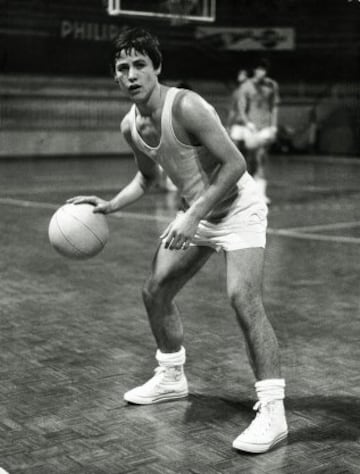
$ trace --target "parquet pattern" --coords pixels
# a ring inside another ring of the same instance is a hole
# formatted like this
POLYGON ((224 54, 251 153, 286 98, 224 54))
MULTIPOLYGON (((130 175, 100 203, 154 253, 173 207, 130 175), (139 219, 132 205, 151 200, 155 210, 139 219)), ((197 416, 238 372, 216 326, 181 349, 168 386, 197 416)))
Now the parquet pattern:
MULTIPOLYGON (((78 263, 59 257, 49 246, 46 232, 52 209, 0 204, 1 222, 0 375, 0 465, 11 474, 302 474, 355 474, 360 472, 360 361, 359 245, 291 239, 269 234, 265 271, 264 294, 266 307, 279 338, 284 374, 287 381, 286 404, 290 433, 288 441, 265 455, 247 455, 232 451, 231 442, 253 417, 254 389, 243 340, 225 295, 223 256, 215 256, 178 297, 178 304, 183 314, 188 358, 186 370, 190 385, 190 397, 181 401, 142 407, 127 405, 121 397, 125 391, 150 377, 155 366, 155 347, 141 302, 140 293, 163 222, 151 220, 109 218, 111 238, 103 253, 89 261, 78 263)), ((320 164, 274 160, 271 166, 273 207, 269 216, 270 228, 277 228, 335 222, 360 222, 360 211, 352 190, 360 175, 360 166, 326 168, 320 164), (304 182, 320 189, 310 200, 304 182), (325 186, 336 185, 337 195, 322 191, 325 186), (341 209, 330 204, 338 200, 344 204, 341 209), (341 173, 341 183, 336 180, 336 173, 341 173)), ((107 186, 102 195, 107 196, 125 183, 134 170, 130 160, 71 160, 65 161, 0 162, 1 197, 8 196, 57 205, 80 189, 107 186)), ((172 197, 154 193, 128 210, 153 215, 171 215, 172 197)), ((341 230, 347 235, 356 235, 357 228, 341 230)))

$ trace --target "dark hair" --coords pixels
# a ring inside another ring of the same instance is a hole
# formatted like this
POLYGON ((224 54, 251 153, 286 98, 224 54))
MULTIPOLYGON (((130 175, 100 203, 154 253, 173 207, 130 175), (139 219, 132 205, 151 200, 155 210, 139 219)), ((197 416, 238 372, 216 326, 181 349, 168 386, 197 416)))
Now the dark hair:
POLYGON ((126 28, 116 37, 113 43, 114 46, 113 57, 116 61, 119 57, 122 50, 129 54, 133 49, 142 54, 146 54, 151 60, 155 69, 156 69, 162 64, 162 55, 159 48, 159 43, 158 39, 145 29, 137 27, 132 28, 126 28))
POLYGON ((266 69, 264 70, 269 71, 270 67, 270 61, 266 58, 261 58, 256 61, 255 61, 254 65, 254 69, 259 68, 266 69))

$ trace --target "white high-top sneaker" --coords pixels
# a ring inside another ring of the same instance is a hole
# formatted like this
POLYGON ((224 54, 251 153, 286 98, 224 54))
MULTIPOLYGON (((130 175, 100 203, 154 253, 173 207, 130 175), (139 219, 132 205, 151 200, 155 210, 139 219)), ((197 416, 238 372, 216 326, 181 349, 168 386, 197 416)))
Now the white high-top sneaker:
POLYGON ((179 352, 167 354, 162 353, 158 350, 156 356, 160 366, 155 369, 155 375, 144 384, 129 391, 124 394, 124 400, 131 403, 144 405, 157 403, 187 397, 189 392, 187 380, 183 369, 183 365, 185 361, 185 351, 183 347, 179 352))
POLYGON ((256 384, 259 400, 254 406, 254 410, 257 410, 257 415, 247 429, 243 432, 234 440, 233 445, 235 449, 252 453, 264 453, 281 441, 287 437, 288 431, 283 401, 285 382, 281 379, 264 380, 256 384), (275 384, 271 385, 272 381, 275 384))
POLYGON ((259 401, 254 407, 254 409, 258 410, 257 415, 248 428, 243 432, 234 440, 233 445, 234 448, 240 450, 253 453, 263 453, 269 450, 275 445, 287 437, 288 430, 282 401, 273 401, 266 404, 262 404, 259 401))

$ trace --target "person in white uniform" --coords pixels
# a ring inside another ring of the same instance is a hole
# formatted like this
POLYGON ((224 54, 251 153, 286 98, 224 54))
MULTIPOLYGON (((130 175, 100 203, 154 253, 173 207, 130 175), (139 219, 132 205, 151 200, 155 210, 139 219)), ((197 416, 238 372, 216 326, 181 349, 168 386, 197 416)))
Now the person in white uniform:
POLYGON ((115 77, 121 89, 132 100, 133 105, 121 124, 121 130, 133 151, 138 170, 133 180, 112 199, 107 201, 97 196, 77 196, 67 201, 77 204, 85 202, 94 204, 94 212, 110 213, 118 211, 141 197, 156 182, 159 164, 178 188, 185 206, 163 232, 153 261, 151 273, 143 288, 143 299, 157 346, 156 357, 158 364, 153 377, 145 383, 125 393, 124 400, 136 404, 149 404, 186 397, 189 391, 184 369, 185 359, 182 322, 174 301, 176 294, 197 272, 215 251, 224 250, 226 262, 226 276, 228 296, 246 340, 250 362, 256 379, 255 387, 258 398, 256 417, 249 427, 234 440, 233 448, 250 452, 265 452, 288 435, 283 401, 285 382, 280 373, 278 341, 264 310, 261 292, 268 209, 257 193, 253 178, 247 173, 245 160, 226 132, 213 107, 195 92, 166 86, 158 82, 163 62, 157 39, 143 29, 133 28, 123 31, 116 40, 114 61, 115 77))
POLYGON ((236 145, 242 153, 245 149, 245 145, 243 135, 243 128, 246 124, 244 121, 239 108, 240 102, 240 98, 242 93, 241 90, 242 85, 248 80, 248 74, 246 68, 242 68, 238 70, 237 81, 237 85, 231 96, 231 100, 229 106, 229 110, 226 122, 226 128, 230 136, 233 140, 236 145), (239 135, 239 125, 240 127, 240 139, 237 139, 237 135, 239 135))
POLYGON ((271 145, 276 139, 278 127, 278 109, 280 100, 278 83, 272 79, 267 74, 270 64, 265 59, 261 59, 255 65, 253 77, 243 81, 237 91, 237 112, 235 118, 229 128, 229 132, 232 139, 239 147, 241 143, 247 161, 248 171, 254 178, 258 187, 259 192, 267 204, 271 202, 266 193, 267 182, 265 171, 265 164, 268 150, 271 145))

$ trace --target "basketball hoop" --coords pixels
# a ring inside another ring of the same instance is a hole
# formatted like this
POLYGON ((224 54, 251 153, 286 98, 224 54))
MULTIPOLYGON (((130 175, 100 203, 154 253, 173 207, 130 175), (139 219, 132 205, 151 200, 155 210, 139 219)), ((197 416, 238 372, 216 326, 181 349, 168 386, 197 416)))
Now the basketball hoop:
POLYGON ((168 0, 167 4, 168 4, 169 13, 171 14, 171 24, 177 26, 185 24, 188 22, 187 18, 192 15, 193 12, 197 10, 198 4, 198 0, 168 0))
POLYGON ((199 0, 168 0, 168 5, 170 13, 177 14, 185 15, 189 15, 194 12, 197 8, 199 4, 199 0))
POLYGON ((181 26, 185 24, 189 23, 189 18, 195 15, 198 15, 200 10, 200 4, 199 0, 168 0, 169 13, 171 14, 171 25, 176 26, 181 26))
POLYGON ((149 18, 170 20, 172 25, 179 25, 190 22, 201 23, 210 23, 215 21, 216 17, 216 0, 137 0, 135 3, 134 0, 108 0, 108 6, 107 10, 110 15, 115 15, 133 17, 149 18))

